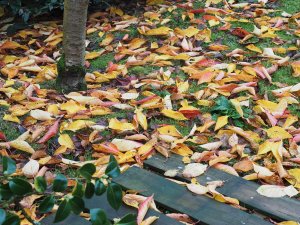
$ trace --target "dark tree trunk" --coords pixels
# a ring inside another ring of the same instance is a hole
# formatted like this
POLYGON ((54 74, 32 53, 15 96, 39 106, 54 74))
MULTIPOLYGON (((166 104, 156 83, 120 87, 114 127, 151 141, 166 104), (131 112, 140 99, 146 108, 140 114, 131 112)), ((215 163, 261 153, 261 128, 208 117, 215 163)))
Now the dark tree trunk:
POLYGON ((63 39, 63 55, 58 63, 58 76, 56 81, 58 90, 64 93, 67 93, 73 91, 85 90, 86 86, 84 77, 86 72, 84 67, 85 57, 85 50, 86 28, 87 12, 89 0, 64 0, 64 8, 63 31, 64 34, 63 39))

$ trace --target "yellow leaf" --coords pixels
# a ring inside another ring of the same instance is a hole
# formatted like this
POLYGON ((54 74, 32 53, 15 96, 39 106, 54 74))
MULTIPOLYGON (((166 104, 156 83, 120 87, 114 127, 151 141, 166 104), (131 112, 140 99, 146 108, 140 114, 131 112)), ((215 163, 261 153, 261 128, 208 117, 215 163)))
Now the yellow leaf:
POLYGON ((295 187, 299 189, 300 189, 300 169, 298 168, 294 169, 292 169, 288 170, 289 175, 293 177, 291 178, 286 178, 287 181, 295 187))
POLYGON ((135 126, 132 123, 122 122, 115 118, 112 118, 109 122, 109 128, 115 130, 119 131, 120 132, 132 130, 135 130, 135 126))
POLYGON ((222 117, 218 117, 216 125, 214 130, 216 131, 217 130, 221 128, 227 124, 228 122, 228 116, 220 116, 222 117))
POLYGON ((142 146, 138 149, 138 154, 141 155, 145 155, 151 151, 156 143, 157 143, 157 139, 152 139, 149 141, 144 145, 142 146))
POLYGON ((161 127, 157 129, 160 134, 165 135, 169 135, 175 137, 182 137, 181 133, 178 131, 174 125, 167 125, 162 127, 161 127))
POLYGON ((162 4, 166 1, 164 0, 147 0, 147 5, 155 5, 162 4))
POLYGON ((239 101, 235 99, 232 99, 230 100, 231 102, 234 106, 237 111, 242 118, 243 116, 243 110, 242 109, 239 101))
POLYGON ((72 140, 68 134, 61 134, 58 139, 58 141, 61 146, 65 146, 70 149, 75 149, 75 148, 74 144, 72 140))
POLYGON ((177 144, 177 146, 176 147, 172 149, 172 153, 173 152, 179 155, 184 156, 189 156, 193 154, 193 152, 187 145, 183 144, 177 144))
POLYGON ((293 115, 289 115, 286 120, 283 126, 284 130, 285 129, 289 127, 294 123, 298 121, 298 117, 293 115))
POLYGON ((145 35, 154 36, 164 35, 168 35, 169 33, 172 29, 171 29, 168 27, 160 27, 158 28, 157 28, 146 31, 145 35))
POLYGON ((183 30, 179 28, 175 28, 174 32, 177 34, 180 34, 178 35, 189 37, 189 38, 197 34, 200 30, 192 26, 188 27, 188 28, 183 30))
POLYGON ((294 62, 293 62, 290 64, 292 67, 294 71, 293 77, 294 76, 295 77, 299 77, 300 75, 300 61, 296 61, 294 62))
POLYGON ((255 52, 262 53, 262 50, 254 45, 255 44, 249 44, 251 45, 247 45, 246 48, 250 50, 255 52))
POLYGON ((258 155, 265 154, 272 151, 273 148, 279 148, 281 142, 277 142, 265 141, 264 143, 259 146, 258 155))
POLYGON ((68 124, 66 128, 63 129, 65 130, 69 130, 74 132, 81 129, 89 127, 95 124, 94 122, 86 120, 77 120, 68 124))
POLYGON ((35 152, 34 150, 26 141, 22 140, 15 140, 10 142, 9 141, 9 145, 14 148, 18 150, 19 150, 32 154, 35 152))
POLYGON ((285 221, 283 222, 277 223, 277 225, 298 225, 300 224, 295 221, 285 221))
POLYGON ((142 113, 142 109, 136 109, 135 111, 137 118, 138 122, 142 127, 144 130, 147 130, 148 126, 147 120, 146 116, 142 113))
POLYGON ((68 148, 65 146, 61 146, 55 150, 54 155, 57 155, 62 154, 66 152, 68 148))
POLYGON ((277 161, 281 161, 282 157, 282 155, 280 149, 282 146, 282 141, 276 142, 272 142, 267 140, 262 144, 259 146, 258 155, 267 154, 265 153, 272 152, 277 161))
POLYGON ((163 115, 165 115, 167 117, 177 120, 187 120, 187 119, 182 113, 178 112, 168 109, 163 109, 162 111, 163 115))
POLYGON ((48 106, 47 111, 53 115, 57 116, 58 114, 59 116, 59 111, 60 113, 58 106, 55 104, 50 105, 48 106))
POLYGON ((100 55, 104 52, 103 51, 101 52, 91 52, 86 54, 85 57, 86 60, 94 59, 100 57, 98 56, 102 56, 100 55))
POLYGON ((85 106, 78 103, 72 100, 70 101, 68 101, 60 105, 60 109, 63 110, 67 111, 67 113, 71 115, 83 110, 86 110, 86 107, 85 106))
POLYGON ((278 126, 275 126, 271 128, 267 130, 266 131, 266 132, 268 136, 268 137, 272 138, 276 138, 285 139, 292 138, 292 135, 290 134, 284 129, 278 126))
POLYGON ((10 114, 5 114, 3 118, 3 120, 7 121, 16 122, 14 123, 19 123, 20 125, 21 122, 17 116, 9 115, 10 114))
POLYGON ((100 44, 100 46, 108 46, 114 39, 114 35, 112 33, 108 33, 105 38, 105 40, 104 38, 100 44))

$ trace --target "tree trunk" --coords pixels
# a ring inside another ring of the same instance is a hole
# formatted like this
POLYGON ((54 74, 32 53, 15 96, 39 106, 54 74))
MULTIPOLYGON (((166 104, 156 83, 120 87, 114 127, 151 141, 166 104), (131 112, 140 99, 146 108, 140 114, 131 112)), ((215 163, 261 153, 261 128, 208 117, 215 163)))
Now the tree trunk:
POLYGON ((63 31, 63 54, 58 64, 57 89, 62 92, 67 93, 73 91, 85 90, 86 86, 84 77, 86 72, 84 67, 85 57, 85 48, 86 30, 87 12, 89 0, 64 0, 64 8, 63 31))

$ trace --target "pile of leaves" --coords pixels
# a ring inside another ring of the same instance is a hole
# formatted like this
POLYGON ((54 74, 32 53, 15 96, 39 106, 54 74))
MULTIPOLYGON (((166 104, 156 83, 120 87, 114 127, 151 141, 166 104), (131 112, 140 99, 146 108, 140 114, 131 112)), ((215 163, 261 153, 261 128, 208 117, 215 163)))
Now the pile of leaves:
MULTIPOLYGON (((237 176, 264 184, 258 192, 271 198, 287 194, 297 198, 300 187, 300 131, 299 127, 300 105, 300 62, 299 58, 300 16, 299 0, 274 1, 260 0, 254 2, 227 0, 191 1, 187 0, 177 1, 149 0, 144 10, 132 15, 126 14, 121 8, 111 7, 107 12, 99 12, 89 15, 87 28, 86 79, 89 91, 60 94, 55 91, 56 63, 61 55, 62 23, 55 21, 35 24, 33 28, 20 31, 13 38, 4 37, 0 45, 1 75, 0 88, 1 100, 0 137, 1 155, 11 157, 17 161, 17 171, 14 176, 27 176, 21 170, 29 160, 36 160, 40 166, 37 172, 46 167, 45 179, 49 184, 57 171, 69 177, 77 177, 74 171, 87 163, 92 163, 97 167, 93 177, 100 178, 104 175, 111 153, 121 166, 121 172, 134 164, 142 166, 144 160, 154 154, 161 154, 167 157, 178 153, 188 165, 192 162, 217 168, 237 176), (285 192, 282 187, 288 187, 293 192, 285 192)), ((219 183, 209 187, 188 186, 189 190, 215 193, 214 188, 219 187, 219 183)), ((239 204, 235 199, 222 198, 227 204, 239 204)), ((34 213, 38 200, 27 206, 34 213)), ((70 188, 76 184, 70 183, 70 188)))

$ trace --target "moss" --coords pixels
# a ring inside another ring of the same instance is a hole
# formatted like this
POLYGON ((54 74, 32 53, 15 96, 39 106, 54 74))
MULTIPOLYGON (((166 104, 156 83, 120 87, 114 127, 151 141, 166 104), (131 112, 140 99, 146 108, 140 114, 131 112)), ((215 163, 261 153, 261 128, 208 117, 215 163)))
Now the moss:
POLYGON ((298 117, 300 117, 300 105, 298 104, 293 104, 288 106, 288 111, 289 109, 290 113, 298 117))
POLYGON ((259 89, 258 94, 260 95, 264 95, 266 92, 270 101, 276 101, 276 98, 271 91, 277 89, 278 87, 274 85, 270 85, 267 81, 262 80, 258 82, 258 91, 259 89))
POLYGON ((95 59, 90 62, 91 64, 90 69, 89 67, 89 71, 96 71, 94 70, 104 71, 107 67, 109 62, 114 61, 114 54, 112 53, 109 53, 105 54, 95 59))
POLYGON ((146 75, 151 73, 157 70, 159 70, 159 67, 155 66, 147 65, 143 66, 138 66, 130 67, 128 70, 128 74, 131 75, 146 75))
POLYGON ((59 92, 64 93, 68 93, 74 91, 82 91, 87 89, 86 83, 84 78, 86 73, 85 67, 80 65, 76 66, 72 66, 66 67, 64 57, 63 55, 58 62, 57 65, 58 72, 58 76, 56 80, 56 88, 59 92))
POLYGON ((199 84, 195 81, 192 81, 190 85, 189 90, 190 93, 194 93, 201 90, 205 89, 207 86, 207 84, 199 84))
POLYGON ((42 90, 43 89, 56 89, 56 81, 54 80, 47 80, 49 81, 45 81, 41 83, 39 83, 39 84, 42 90))

